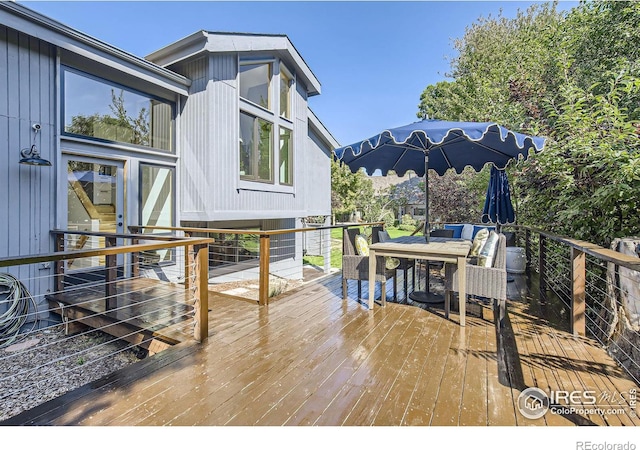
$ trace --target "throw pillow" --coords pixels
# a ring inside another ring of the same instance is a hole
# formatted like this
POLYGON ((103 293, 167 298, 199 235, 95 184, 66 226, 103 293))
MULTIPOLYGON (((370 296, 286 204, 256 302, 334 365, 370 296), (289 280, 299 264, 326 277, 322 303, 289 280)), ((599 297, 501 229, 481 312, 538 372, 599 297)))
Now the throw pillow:
POLYGON ((378 238, 379 242, 386 242, 390 240, 391 239, 389 234, 388 231, 384 230, 385 231, 379 231, 378 234, 378 238))
POLYGON ((362 235, 356 235, 355 240, 355 245, 357 254, 361 256, 368 256, 369 254, 369 250, 368 241, 366 237, 362 235))
POLYGON ((483 247, 489 237, 489 231, 486 229, 482 229, 475 235, 469 255, 471 257, 478 256, 480 251, 483 247))
POLYGON ((464 224, 462 229, 461 238, 467 240, 471 241, 473 240, 473 236, 474 226, 471 224, 464 224))
POLYGON ((491 231, 489 236, 479 253, 478 258, 478 266, 487 267, 492 267, 496 255, 499 239, 499 235, 495 231, 491 231))
POLYGON ((389 257, 385 257, 385 268, 388 270, 393 270, 397 268, 400 264, 400 260, 397 258, 389 257))
POLYGON ((482 226, 474 225, 473 228, 472 240, 480 230, 486 229, 489 231, 495 230, 495 226, 482 226))
POLYGON ((444 229, 450 230, 454 230, 453 238, 461 238, 461 236, 464 225, 450 224, 444 224, 444 229))

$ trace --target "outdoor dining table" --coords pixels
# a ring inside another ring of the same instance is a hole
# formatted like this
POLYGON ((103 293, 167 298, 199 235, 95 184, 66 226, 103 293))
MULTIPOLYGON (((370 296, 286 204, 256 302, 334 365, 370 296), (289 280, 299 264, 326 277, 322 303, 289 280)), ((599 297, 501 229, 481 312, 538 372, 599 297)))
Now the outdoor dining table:
MULTIPOLYGON (((433 260, 457 265, 459 288, 459 303, 460 325, 465 327, 466 301, 466 261, 471 245, 471 241, 434 237, 427 244, 423 236, 404 236, 384 242, 369 245, 369 294, 368 307, 372 310, 374 306, 376 264, 377 256, 386 256, 398 258, 433 260)), ((445 317, 449 318, 450 306, 450 296, 445 295, 445 317)), ((383 292, 380 306, 386 306, 386 299, 383 292)))

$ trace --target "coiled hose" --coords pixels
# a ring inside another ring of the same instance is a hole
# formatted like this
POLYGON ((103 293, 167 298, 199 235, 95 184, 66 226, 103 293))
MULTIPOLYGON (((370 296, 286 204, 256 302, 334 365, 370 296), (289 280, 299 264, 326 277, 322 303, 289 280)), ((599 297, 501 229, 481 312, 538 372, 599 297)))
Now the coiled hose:
MULTIPOLYGON (((33 298, 23 283, 13 276, 6 273, 0 273, 0 311, 6 308, 6 311, 0 315, 0 348, 10 345, 18 338, 22 327, 26 322, 28 315, 30 301, 34 306, 35 309, 36 304, 33 298)), ((34 320, 34 329, 36 324, 34 320)))

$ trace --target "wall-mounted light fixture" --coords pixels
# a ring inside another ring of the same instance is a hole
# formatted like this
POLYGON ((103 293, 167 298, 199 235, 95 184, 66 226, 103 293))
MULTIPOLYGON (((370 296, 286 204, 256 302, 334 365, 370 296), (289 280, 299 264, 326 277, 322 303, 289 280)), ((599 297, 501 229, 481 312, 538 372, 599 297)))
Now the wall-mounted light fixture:
POLYGON ((41 157, 35 143, 37 134, 41 129, 41 125, 35 122, 32 126, 34 133, 33 143, 30 148, 26 149, 22 149, 20 153, 22 158, 18 163, 22 164, 40 166, 52 166, 51 162, 42 158, 41 157))

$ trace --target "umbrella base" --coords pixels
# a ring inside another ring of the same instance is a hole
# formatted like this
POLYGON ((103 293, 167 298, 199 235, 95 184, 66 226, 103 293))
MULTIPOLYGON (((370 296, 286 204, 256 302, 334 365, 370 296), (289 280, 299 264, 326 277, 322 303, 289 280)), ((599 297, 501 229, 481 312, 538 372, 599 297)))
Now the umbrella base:
POLYGON ((409 294, 409 298, 413 301, 420 303, 435 304, 440 303, 444 303, 444 296, 436 293, 420 291, 415 291, 409 294))

